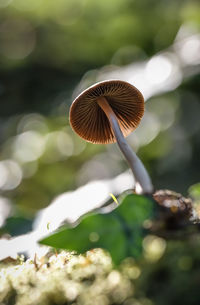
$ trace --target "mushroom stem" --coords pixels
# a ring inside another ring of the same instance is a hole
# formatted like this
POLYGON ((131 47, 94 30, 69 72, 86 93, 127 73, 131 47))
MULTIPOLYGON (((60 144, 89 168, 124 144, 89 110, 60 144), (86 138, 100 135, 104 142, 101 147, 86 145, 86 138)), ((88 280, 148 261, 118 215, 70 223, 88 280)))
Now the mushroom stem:
POLYGON ((153 193, 153 186, 150 178, 143 164, 129 145, 123 135, 119 125, 118 120, 114 112, 107 101, 105 97, 99 97, 98 100, 98 104, 104 112, 109 120, 110 123, 115 136, 115 137, 120 149, 124 155, 129 164, 135 178, 135 180, 140 186, 142 190, 141 193, 149 194, 153 193))

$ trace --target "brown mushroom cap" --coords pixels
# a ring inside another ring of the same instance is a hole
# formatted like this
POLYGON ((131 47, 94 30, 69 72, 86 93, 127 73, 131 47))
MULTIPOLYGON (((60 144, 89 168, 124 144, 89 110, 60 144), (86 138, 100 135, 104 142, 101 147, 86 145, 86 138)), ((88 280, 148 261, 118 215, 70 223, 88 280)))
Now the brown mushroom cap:
POLYGON ((75 132, 86 141, 99 144, 111 143, 116 141, 107 116, 97 103, 98 97, 102 96, 105 97, 118 119, 123 135, 126 136, 134 130, 139 124, 144 112, 144 99, 139 90, 127 82, 118 80, 109 80, 107 81, 99 82, 82 92, 73 102, 70 109, 70 123, 75 132))

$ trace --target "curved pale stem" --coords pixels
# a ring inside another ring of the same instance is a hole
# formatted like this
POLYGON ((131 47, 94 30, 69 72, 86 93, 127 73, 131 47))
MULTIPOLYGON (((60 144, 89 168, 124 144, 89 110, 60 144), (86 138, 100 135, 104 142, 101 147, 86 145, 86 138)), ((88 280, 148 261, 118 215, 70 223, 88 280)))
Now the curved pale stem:
POLYGON ((108 118, 115 136, 115 137, 120 149, 124 155, 129 164, 135 178, 135 180, 140 186, 142 190, 141 193, 145 193, 150 194, 153 192, 153 186, 150 178, 143 164, 132 149, 131 148, 124 137, 121 130, 116 116, 106 99, 105 97, 101 97, 98 99, 98 103, 108 118))

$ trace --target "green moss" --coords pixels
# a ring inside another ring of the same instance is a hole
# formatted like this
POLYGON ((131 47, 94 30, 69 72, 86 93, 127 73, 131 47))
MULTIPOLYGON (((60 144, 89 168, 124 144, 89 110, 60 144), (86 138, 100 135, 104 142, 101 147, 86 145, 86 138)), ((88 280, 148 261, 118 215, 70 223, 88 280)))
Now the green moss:
POLYGON ((123 302, 133 295, 133 285, 128 277, 116 270, 112 269, 112 261, 109 255, 99 248, 94 250, 89 251, 84 255, 76 255, 64 251, 57 255, 53 255, 48 258, 43 258, 34 262, 30 260, 28 260, 21 264, 6 266, 1 269, 0 282, 0 300, 1 304, 33 305, 62 304, 98 304, 105 305, 123 302))

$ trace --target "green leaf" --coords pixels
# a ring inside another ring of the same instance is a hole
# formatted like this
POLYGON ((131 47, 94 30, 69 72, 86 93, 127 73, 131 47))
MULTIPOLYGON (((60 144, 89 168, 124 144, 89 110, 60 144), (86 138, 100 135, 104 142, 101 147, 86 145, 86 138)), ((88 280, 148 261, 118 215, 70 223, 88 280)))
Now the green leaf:
POLYGON ((154 202, 146 197, 132 194, 125 197, 120 205, 113 212, 106 214, 91 214, 84 217, 78 226, 74 228, 64 227, 58 231, 40 241, 40 243, 57 248, 59 248, 77 251, 78 253, 86 251, 93 248, 103 248, 109 251, 115 263, 117 264, 124 258, 128 256, 132 256, 136 257, 141 255, 142 247, 142 242, 145 232, 143 225, 144 221, 152 217, 153 213, 153 206, 154 202))
POLYGON ((25 218, 21 216, 14 216, 16 217, 11 217, 7 218, 6 222, 3 228, 2 229, 6 232, 10 234, 12 236, 16 236, 27 233, 27 232, 32 230, 32 220, 30 219, 25 218))

